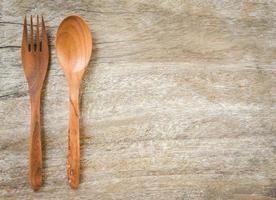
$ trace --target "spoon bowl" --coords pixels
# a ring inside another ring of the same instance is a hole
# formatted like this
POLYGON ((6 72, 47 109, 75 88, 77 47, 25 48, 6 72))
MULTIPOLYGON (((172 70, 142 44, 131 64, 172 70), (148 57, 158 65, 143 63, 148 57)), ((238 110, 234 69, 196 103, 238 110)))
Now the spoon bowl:
POLYGON ((57 33, 56 42, 57 54, 60 64, 64 71, 66 75, 77 72, 82 71, 88 64, 91 56, 92 48, 92 38, 91 33, 88 26, 81 17, 77 16, 69 16, 63 20, 58 29, 57 33))
POLYGON ((88 26, 81 17, 77 16, 69 16, 63 20, 58 29, 56 38, 56 42, 57 56, 60 64, 66 76, 70 92, 69 97, 69 120, 68 143, 68 148, 67 171, 68 179, 69 183, 72 188, 77 188, 79 184, 80 170, 80 159, 79 128, 79 90, 82 77, 86 67, 87 67, 91 56, 92 50, 92 36, 88 26))

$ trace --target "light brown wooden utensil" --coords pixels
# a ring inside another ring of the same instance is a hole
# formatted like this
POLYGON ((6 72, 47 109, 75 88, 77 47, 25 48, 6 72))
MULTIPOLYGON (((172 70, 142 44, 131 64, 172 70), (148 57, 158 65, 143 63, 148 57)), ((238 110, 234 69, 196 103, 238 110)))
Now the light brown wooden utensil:
POLYGON ((80 168, 80 155, 79 132, 79 90, 82 77, 91 57, 92 49, 92 36, 88 26, 81 17, 77 16, 69 16, 63 20, 58 29, 56 37, 56 44, 57 54, 60 64, 63 69, 68 82, 69 90, 70 91, 69 98, 69 120, 68 143, 68 151, 67 170, 68 180, 72 188, 77 188, 79 184, 80 168))
POLYGON ((28 37, 27 25, 27 21, 25 16, 24 23, 21 51, 22 62, 24 69, 25 75, 28 83, 29 89, 30 100, 31 108, 31 123, 29 143, 29 180, 31 185, 34 190, 38 190, 42 183, 42 152, 41 145, 40 112, 40 100, 43 84, 47 71, 49 58, 48 41, 43 16, 42 19, 42 31, 40 34, 39 27, 39 16, 37 16, 36 36, 34 42, 33 23, 32 15, 30 18, 30 36, 28 37))

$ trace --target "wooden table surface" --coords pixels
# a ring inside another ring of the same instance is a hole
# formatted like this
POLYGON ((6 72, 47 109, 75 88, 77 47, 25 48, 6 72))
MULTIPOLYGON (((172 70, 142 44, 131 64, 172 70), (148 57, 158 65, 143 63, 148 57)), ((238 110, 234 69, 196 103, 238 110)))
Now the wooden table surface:
POLYGON ((139 0, 69 1, 1 0, 0 25, 0 54, 1 58, 0 75, 0 199, 152 199, 156 200, 187 199, 203 200, 222 199, 247 200, 276 199, 276 6, 276 1, 268 0, 239 0, 229 1, 207 0, 139 0), (58 64, 54 43, 57 28, 64 17, 74 14, 83 16, 89 25, 93 34, 93 56, 83 82, 81 92, 81 183, 79 189, 73 190, 68 186, 66 174, 68 111, 68 90, 63 72, 58 64), (30 109, 27 85, 21 64, 20 51, 23 17, 43 13, 51 42, 51 60, 42 98, 42 121, 43 139, 44 184, 39 192, 33 192, 28 183, 28 144, 30 117, 30 109))

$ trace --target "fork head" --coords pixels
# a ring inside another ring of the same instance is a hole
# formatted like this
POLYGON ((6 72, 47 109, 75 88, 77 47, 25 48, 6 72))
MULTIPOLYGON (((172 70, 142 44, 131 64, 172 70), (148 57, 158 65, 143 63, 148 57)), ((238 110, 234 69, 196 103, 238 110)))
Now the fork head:
POLYGON ((28 36, 27 24, 27 20, 25 15, 24 21, 24 25, 22 38, 21 53, 22 62, 24 69, 25 75, 28 82, 30 94, 34 93, 38 91, 40 92, 42 88, 43 84, 47 71, 49 59, 49 51, 47 34, 43 17, 42 15, 42 30, 40 34, 39 26, 40 28, 39 20, 39 16, 37 16, 37 21, 35 38, 34 39, 33 22, 33 16, 30 17, 30 33, 28 36))

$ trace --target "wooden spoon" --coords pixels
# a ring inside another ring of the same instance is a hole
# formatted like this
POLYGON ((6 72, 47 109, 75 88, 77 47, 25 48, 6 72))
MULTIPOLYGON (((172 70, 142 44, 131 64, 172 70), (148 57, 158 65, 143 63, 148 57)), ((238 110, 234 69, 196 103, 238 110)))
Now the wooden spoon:
POLYGON ((67 170, 68 180, 72 188, 77 188, 79 184, 80 168, 80 154, 79 131, 79 105, 78 101, 80 84, 85 70, 89 62, 91 56, 92 50, 92 36, 88 26, 82 18, 78 16, 69 16, 63 20, 58 29, 56 37, 56 42, 57 56, 59 60, 60 64, 64 71, 68 84, 70 93, 69 98, 69 119, 68 142, 68 149, 67 170))

